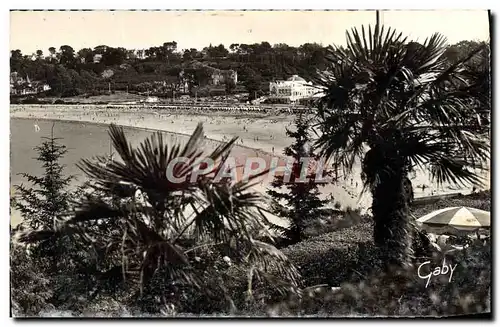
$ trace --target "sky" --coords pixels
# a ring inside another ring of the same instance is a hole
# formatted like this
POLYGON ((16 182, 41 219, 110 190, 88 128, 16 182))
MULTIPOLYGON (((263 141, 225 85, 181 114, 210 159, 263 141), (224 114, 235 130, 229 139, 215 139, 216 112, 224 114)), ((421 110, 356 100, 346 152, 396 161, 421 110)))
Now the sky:
MULTIPOLYGON (((10 50, 19 49, 26 54, 33 53, 40 48, 45 54, 52 45, 58 49, 61 45, 70 45, 76 50, 86 47, 93 48, 98 45, 118 46, 130 49, 144 49, 153 46, 159 46, 168 41, 177 41, 178 49, 195 48, 201 50, 204 46, 223 44, 228 48, 232 43, 242 43, 251 44, 266 41, 271 44, 284 43, 294 46, 309 42, 320 43, 324 45, 345 44, 345 30, 355 26, 374 24, 376 19, 375 11, 10 11, 10 50)), ((465 40, 489 40, 489 27, 488 12, 484 10, 456 10, 406 11, 382 11, 381 22, 395 28, 413 40, 422 42, 435 32, 439 32, 448 38, 450 44, 465 40)))

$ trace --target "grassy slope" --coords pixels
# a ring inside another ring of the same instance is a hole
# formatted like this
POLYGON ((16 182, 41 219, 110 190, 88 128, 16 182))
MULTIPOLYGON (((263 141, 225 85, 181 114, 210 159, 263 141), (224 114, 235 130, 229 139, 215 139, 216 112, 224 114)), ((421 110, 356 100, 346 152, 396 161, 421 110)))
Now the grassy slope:
POLYGON ((305 285, 309 286, 321 284, 327 284, 333 286, 338 286, 343 282, 347 280, 358 280, 371 268, 358 262, 357 253, 360 249, 372 246, 372 231, 373 227, 371 222, 363 222, 354 226, 317 236, 291 246, 282 250, 284 254, 296 264, 305 280, 305 285))
MULTIPOLYGON (((304 300, 293 305, 284 301, 276 305, 274 311, 280 315, 287 314, 296 315, 299 311, 303 314, 338 315, 343 316, 355 315, 442 316, 473 313, 490 312, 491 257, 487 247, 471 248, 468 254, 462 253, 447 256, 448 262, 459 263, 452 282, 448 281, 448 275, 435 279, 430 287, 425 287, 425 282, 418 278, 414 269, 403 275, 383 275, 373 269, 369 263, 376 255, 372 239, 372 222, 364 221, 353 226, 314 237, 284 249, 283 252, 298 266, 303 276, 306 288, 324 283, 330 286, 342 286, 337 294, 330 292, 328 287, 318 288, 304 300)), ((488 191, 436 202, 431 204, 412 207, 412 213, 418 217, 437 209, 450 206, 466 206, 489 210, 491 206, 491 192, 488 191)), ((443 259, 435 259, 436 263, 443 259)))
MULTIPOLYGON (((369 221, 364 221, 350 227, 341 229, 310 238, 304 241, 281 250, 300 268, 305 281, 306 286, 325 284, 332 286, 337 286, 346 281, 357 281, 371 270, 368 258, 358 258, 358 251, 370 251, 373 246, 373 223, 369 221)), ((431 204, 417 206, 410 209, 415 217, 420 217, 432 211, 451 206, 467 206, 489 211, 491 207, 491 195, 490 191, 463 196, 451 199, 444 199, 431 204)))
MULTIPOLYGON (((431 315, 443 315, 482 312, 489 307, 490 298, 491 260, 487 252, 482 258, 462 257, 456 259, 465 264, 457 268, 452 284, 446 280, 439 283, 435 282, 427 289, 414 272, 409 276, 388 275, 384 276, 374 270, 370 263, 375 256, 372 238, 373 223, 367 219, 348 227, 344 227, 332 232, 324 233, 283 249, 284 254, 298 266, 304 280, 303 287, 309 287, 324 284, 331 286, 341 286, 340 292, 336 293, 329 292, 329 287, 318 288, 300 301, 290 300, 283 302, 279 301, 272 305, 260 305, 255 308, 245 306, 239 314, 255 316, 269 314, 284 315, 356 316, 363 315, 408 315, 412 316, 431 315), (473 280, 468 276, 475 276, 473 280)), ((468 206, 487 209, 491 206, 491 192, 484 192, 480 194, 469 195, 412 208, 412 212, 418 216, 446 206, 468 206)), ((136 313, 123 312, 123 306, 117 303, 117 309, 100 303, 97 308, 90 306, 87 311, 105 315, 125 316, 136 313)), ((214 298, 201 297, 205 307, 218 307, 222 308, 226 306, 224 297, 214 298)), ((233 285, 235 294, 243 294, 246 286, 247 285, 233 285)), ((51 315, 59 316, 63 313, 59 312, 51 315)), ((190 301, 196 303, 196 296, 190 301)), ((109 299, 103 303, 110 304, 109 299)))

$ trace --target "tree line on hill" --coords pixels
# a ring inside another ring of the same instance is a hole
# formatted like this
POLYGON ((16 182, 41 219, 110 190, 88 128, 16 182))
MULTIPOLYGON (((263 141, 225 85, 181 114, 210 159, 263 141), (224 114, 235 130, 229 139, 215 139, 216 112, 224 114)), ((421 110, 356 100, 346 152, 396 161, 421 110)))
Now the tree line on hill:
MULTIPOLYGON (((200 50, 194 48, 179 50, 175 41, 171 41, 142 50, 132 50, 121 47, 112 47, 104 45, 76 50, 69 45, 63 45, 58 48, 50 47, 47 53, 40 49, 33 54, 24 54, 19 50, 12 50, 10 56, 10 72, 17 72, 19 76, 47 83, 51 88, 48 94, 57 96, 96 95, 116 90, 135 92, 155 91, 173 96, 168 90, 179 90, 179 85, 183 82, 189 83, 189 92, 193 95, 194 89, 210 84, 210 76, 213 69, 225 71, 232 70, 238 73, 238 87, 225 82, 224 94, 236 92, 248 92, 252 98, 264 94, 267 90, 268 82, 277 79, 285 79, 296 73, 305 78, 326 69, 328 65, 326 58, 329 53, 338 51, 332 47, 314 43, 308 43, 295 47, 283 43, 271 45, 267 42, 251 44, 231 44, 228 49, 223 45, 214 46, 210 45, 200 50), (155 83, 164 86, 156 88, 155 83), (200 62, 204 65, 192 65, 200 62), (179 76, 182 71, 185 75, 179 76)), ((473 41, 462 41, 448 47, 444 54, 451 65, 482 43, 473 41)), ((484 67, 489 66, 489 53, 471 66, 471 73, 484 74, 484 67)), ((412 41, 412 45, 420 45, 412 41)), ((490 85, 488 80, 485 85, 490 85)))

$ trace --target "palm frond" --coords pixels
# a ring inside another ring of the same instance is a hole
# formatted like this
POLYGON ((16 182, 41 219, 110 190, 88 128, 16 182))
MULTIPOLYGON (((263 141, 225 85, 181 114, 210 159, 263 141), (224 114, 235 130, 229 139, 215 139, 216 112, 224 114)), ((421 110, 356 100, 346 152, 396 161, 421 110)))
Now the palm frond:
MULTIPOLYGON (((483 130, 483 115, 475 102, 478 97, 471 85, 471 78, 467 76, 466 64, 484 50, 482 46, 452 65, 448 65, 444 55, 447 39, 437 32, 420 44, 409 41, 395 30, 381 26, 355 29, 346 32, 347 45, 345 49, 338 47, 330 51, 328 59, 330 63, 329 69, 316 77, 315 81, 324 87, 326 95, 322 98, 319 107, 317 128, 320 132, 317 143, 321 150, 321 155, 332 159, 333 163, 342 167, 346 173, 350 172, 355 160, 366 156, 368 149, 378 147, 385 149, 379 154, 393 152, 405 156, 416 166, 434 165, 434 174, 440 180, 455 181, 449 175, 455 173, 457 180, 477 181, 472 174, 456 167, 475 167, 488 161, 489 143, 474 136, 478 130, 483 130)), ((365 174, 368 184, 376 183, 380 174, 365 174)), ((364 169, 385 169, 383 161, 371 167, 365 162, 364 169)))
POLYGON ((112 125, 109 134, 120 159, 110 162, 103 156, 83 160, 77 165, 94 181, 83 192, 83 197, 76 202, 76 209, 59 230, 30 232, 22 237, 22 242, 35 242, 50 238, 69 236, 80 238, 87 247, 96 253, 97 260, 108 268, 114 266, 113 275, 120 269, 123 281, 139 293, 144 292, 153 280, 160 278, 166 283, 179 283, 203 289, 202 273, 193 267, 189 253, 198 243, 222 245, 232 245, 240 261, 257 268, 258 272, 269 280, 273 279, 280 281, 280 285, 294 285, 298 278, 295 268, 279 251, 254 241, 254 236, 266 230, 269 222, 265 216, 264 197, 251 188, 267 171, 251 177, 248 181, 233 182, 225 180, 219 181, 215 178, 226 162, 235 143, 236 137, 207 154, 203 150, 203 130, 200 124, 195 130, 186 144, 167 144, 161 133, 154 133, 135 148, 130 144, 122 128, 112 125), (213 167, 197 178, 192 178, 202 164, 212 162, 213 167), (171 181, 168 175, 169 167, 173 169, 175 177, 183 177, 183 182, 171 181), (279 269, 269 272, 267 267, 274 264, 279 269), (180 163, 179 158, 187 159, 180 163), (273 277, 277 273, 284 275, 273 277))

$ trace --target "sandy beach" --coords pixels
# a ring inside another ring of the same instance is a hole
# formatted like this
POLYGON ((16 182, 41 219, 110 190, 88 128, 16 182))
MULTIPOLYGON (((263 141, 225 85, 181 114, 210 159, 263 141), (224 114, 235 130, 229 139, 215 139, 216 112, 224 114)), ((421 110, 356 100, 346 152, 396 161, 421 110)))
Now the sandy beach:
MULTIPOLYGON (((286 128, 292 124, 294 119, 294 115, 284 114, 256 113, 198 112, 194 113, 155 108, 111 108, 101 105, 10 105, 10 112, 11 118, 19 118, 59 120, 106 124, 113 123, 119 125, 140 128, 144 128, 188 135, 192 134, 198 123, 202 122, 207 138, 215 141, 226 141, 237 135, 238 139, 237 145, 241 147, 261 150, 255 153, 270 159, 273 156, 282 156, 284 148, 293 141, 286 136, 286 128)), ((362 184, 360 174, 360 166, 358 163, 349 177, 322 188, 322 193, 325 198, 333 195, 332 207, 338 201, 342 207, 360 208, 363 213, 371 206, 371 198, 369 194, 365 194, 361 197, 362 184)), ((437 188, 432 183, 428 174, 422 171, 418 171, 411 177, 414 188, 415 197, 461 192, 468 195, 472 190, 472 186, 462 187, 447 185, 437 188)), ((263 193, 267 187, 265 182, 255 187, 263 193)), ((489 172, 484 175, 487 190, 490 181, 489 172)))

